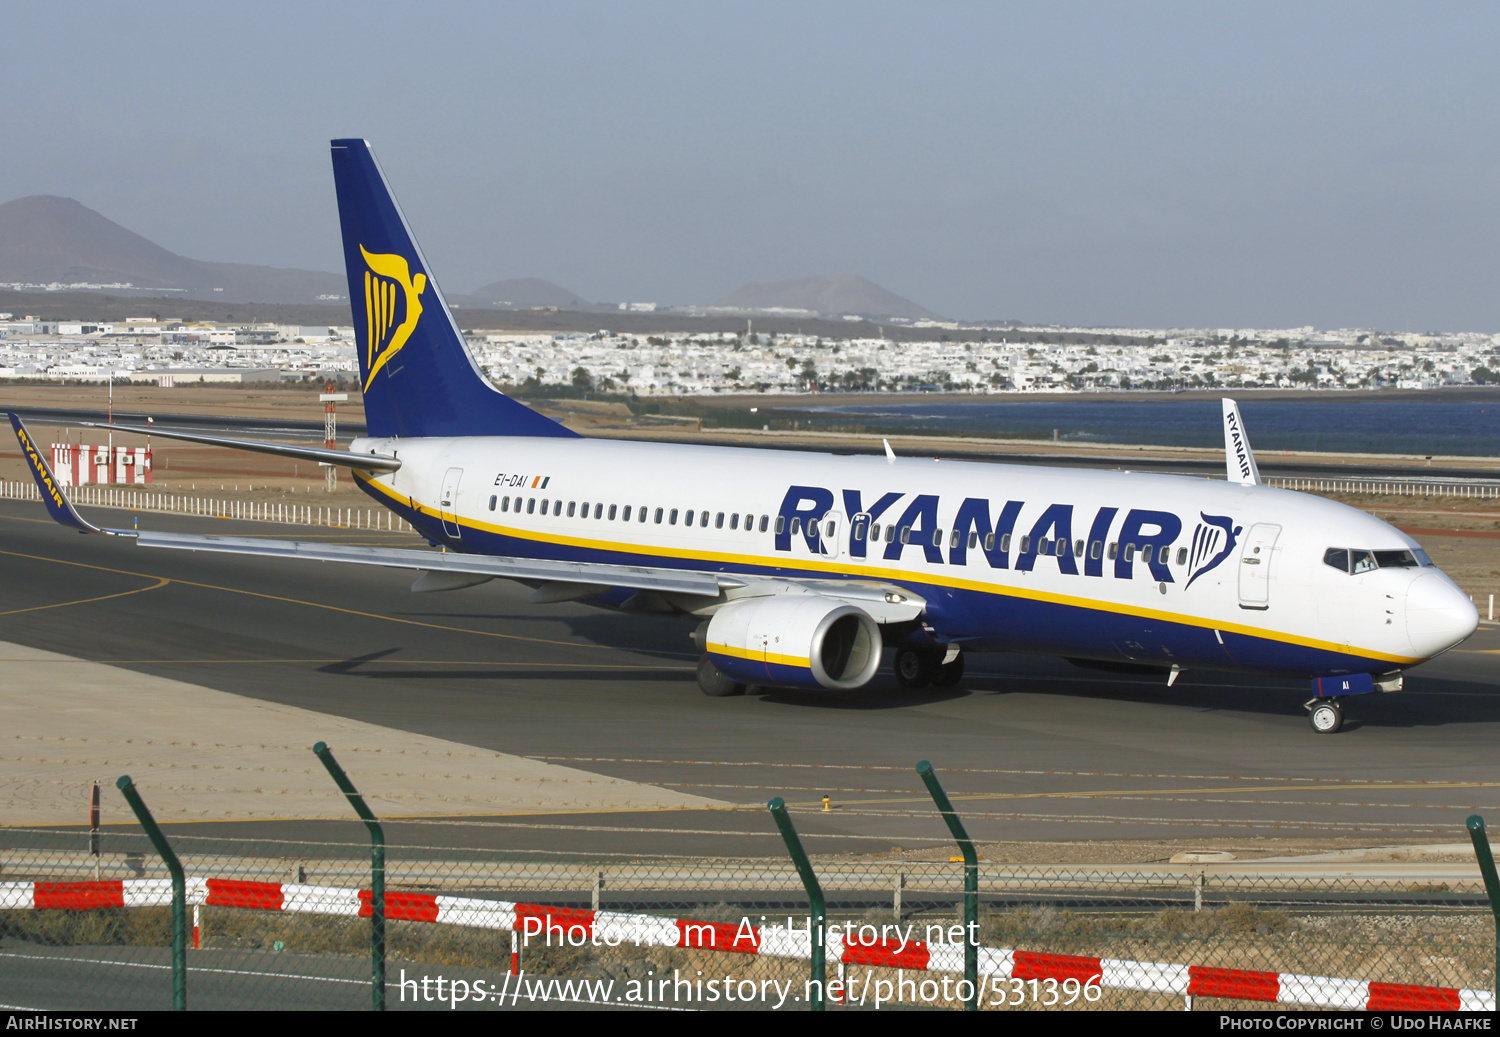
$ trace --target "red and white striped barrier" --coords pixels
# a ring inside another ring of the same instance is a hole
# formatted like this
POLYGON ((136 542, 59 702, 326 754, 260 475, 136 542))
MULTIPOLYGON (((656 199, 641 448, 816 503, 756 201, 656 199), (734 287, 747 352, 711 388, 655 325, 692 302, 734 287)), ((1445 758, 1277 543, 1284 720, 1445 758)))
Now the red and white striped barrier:
MULTIPOLYGON (((978 953, 978 972, 1001 979, 1076 981, 1111 989, 1350 1009, 1417 1011, 1495 1011, 1495 995, 1489 991, 1373 982, 1293 974, 1204 967, 981 947, 978 953)), ((807 960, 812 952, 809 930, 664 918, 652 915, 564 908, 426 893, 386 892, 386 918, 553 936, 574 946, 590 944, 692 948, 807 960)), ((186 892, 188 904, 368 918, 373 906, 369 890, 218 879, 188 879, 186 892)), ((171 905, 170 879, 114 881, 0 883, 0 909, 77 910, 171 905)), ((865 943, 830 932, 825 952, 829 962, 920 971, 963 972, 963 944, 876 939, 865 943)))

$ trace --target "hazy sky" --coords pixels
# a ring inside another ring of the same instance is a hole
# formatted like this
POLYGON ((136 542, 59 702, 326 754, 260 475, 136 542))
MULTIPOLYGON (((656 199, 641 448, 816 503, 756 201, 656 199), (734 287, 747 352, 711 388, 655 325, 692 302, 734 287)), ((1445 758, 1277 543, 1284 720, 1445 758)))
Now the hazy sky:
POLYGON ((543 276, 594 300, 709 303, 746 281, 856 272, 945 315, 1101 325, 1298 326, 1500 331, 1495 252, 1500 244, 1500 8, 1493 4, 1238 4, 422 3, 12 3, 5 12, 0 201, 37 193, 66 195, 191 258, 339 270, 340 255, 327 140, 348 135, 370 139, 442 285, 456 293, 502 277, 543 276))

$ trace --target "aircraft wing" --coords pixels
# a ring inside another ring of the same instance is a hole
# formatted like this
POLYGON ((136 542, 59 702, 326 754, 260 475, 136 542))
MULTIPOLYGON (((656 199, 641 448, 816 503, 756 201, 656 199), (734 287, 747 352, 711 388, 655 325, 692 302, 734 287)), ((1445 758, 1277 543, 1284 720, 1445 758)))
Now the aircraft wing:
POLYGON ((428 572, 459 574, 533 582, 595 585, 603 589, 621 587, 675 594, 717 596, 722 586, 743 586, 744 580, 726 575, 660 568, 591 563, 580 563, 426 550, 375 547, 241 537, 124 530, 107 532, 134 537, 139 547, 201 551, 371 565, 428 572))
POLYGON ((831 579, 793 580, 658 567, 535 559, 426 550, 108 528, 92 525, 77 512, 18 416, 8 415, 48 510, 56 521, 78 531, 133 539, 141 547, 211 552, 378 566, 423 572, 412 588, 419 591, 458 589, 496 577, 540 585, 531 599, 538 604, 590 597, 618 588, 700 598, 719 598, 724 591, 744 589, 745 594, 816 593, 861 606, 881 623, 909 620, 925 610, 925 601, 904 588, 873 582, 831 579))

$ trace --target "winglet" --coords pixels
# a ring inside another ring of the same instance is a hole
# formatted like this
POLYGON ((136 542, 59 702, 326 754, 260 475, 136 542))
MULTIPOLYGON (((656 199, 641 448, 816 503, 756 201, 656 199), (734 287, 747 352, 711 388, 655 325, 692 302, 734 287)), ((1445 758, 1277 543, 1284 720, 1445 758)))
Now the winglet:
POLYGON ((1259 473, 1236 401, 1223 397, 1222 402, 1227 474, 1228 481, 1248 485, 1262 485, 1259 473))
POLYGON ((40 492, 41 498, 54 520, 63 525, 72 527, 83 533, 102 533, 109 532, 89 523, 80 516, 61 488, 43 455, 40 447, 36 444, 17 414, 9 411, 8 416, 21 448, 22 455, 29 465, 40 492))
POLYGON ((882 440, 888 464, 894 464, 896 460, 896 456, 887 438, 882 440))

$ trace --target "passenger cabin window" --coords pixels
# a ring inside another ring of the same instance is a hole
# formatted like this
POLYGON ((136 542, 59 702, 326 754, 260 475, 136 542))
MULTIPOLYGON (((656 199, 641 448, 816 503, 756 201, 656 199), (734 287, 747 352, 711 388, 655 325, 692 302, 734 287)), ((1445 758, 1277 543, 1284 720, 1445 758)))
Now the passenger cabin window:
POLYGON ((543 515, 547 515, 549 510, 549 499, 543 499, 541 503, 540 512, 543 515))
MULTIPOLYGON (((647 521, 647 506, 640 506, 638 509, 638 522, 643 523, 647 521)), ((661 517, 661 510, 657 509, 657 521, 659 524, 661 517)))
POLYGON ((1013 534, 1007 533, 1000 536, 1000 551, 1005 554, 1009 553, 1013 534))
MULTIPOLYGON (((695 510, 688 509, 685 514, 684 526, 692 526, 694 523, 695 510)), ((676 521, 677 511, 673 509, 672 514, 671 523, 675 525, 676 521)))
POLYGON ((761 515, 759 522, 759 532, 764 533, 768 530, 769 515, 761 515))
POLYGON ((1108 546, 1107 556, 1109 560, 1114 560, 1117 558, 1118 550, 1118 542, 1111 542, 1108 546))
POLYGON ((661 524, 665 513, 663 508, 658 507, 655 511, 654 520, 655 524, 661 524))
POLYGON ((794 517, 791 522, 790 533, 793 536, 799 535, 801 528, 801 521, 800 517, 794 517))
MULTIPOLYGON (((631 506, 624 506, 623 513, 623 521, 630 522, 632 509, 631 506)), ((613 513, 613 506, 612 511, 613 513)))
POLYGON ((725 513, 716 513, 715 520, 715 529, 723 529, 725 518, 725 513))
MULTIPOLYGON (((611 504, 608 509, 608 519, 613 522, 617 516, 617 505, 611 504)), ((626 517, 628 520, 628 509, 626 517)))
POLYGON ((733 513, 730 517, 730 526, 731 530, 737 530, 739 523, 739 513, 733 513))
POLYGON ((941 547, 943 542, 943 532, 940 528, 933 531, 932 546, 937 547, 941 547))
POLYGON ((995 533, 990 533, 985 536, 984 541, 984 549, 989 552, 994 550, 995 538, 995 533))
POLYGON ((1186 563, 1188 551, 1186 547, 1182 547, 1178 549, 1176 565, 1181 566, 1186 563))
POLYGON ((888 524, 885 529, 884 538, 884 542, 889 543, 893 542, 895 538, 896 528, 895 524, 888 524))
POLYGON ((675 508, 670 510, 669 519, 669 525, 677 525, 679 512, 675 508))
POLYGON ((1102 541, 1094 541, 1090 544, 1089 551, 1089 559, 1097 560, 1102 557, 1104 545, 1102 541))
POLYGON ((535 498, 528 498, 527 505, 527 514, 532 514, 535 512, 536 500, 535 498))
MULTIPOLYGON (((785 521, 785 516, 777 516, 775 523, 775 532, 779 535, 784 531, 785 521)), ((765 527, 764 516, 762 520, 761 532, 765 532, 765 527)))
POLYGON ((492 513, 497 509, 497 495, 493 495, 489 497, 488 508, 492 513))
POLYGON ((968 545, 969 549, 973 549, 977 546, 979 538, 977 531, 970 531, 968 539, 968 545))
POLYGON ((1028 554, 1030 547, 1030 540, 1029 533, 1025 535, 1022 535, 1020 539, 1019 550, 1021 554, 1028 554))
POLYGON ((571 518, 575 517, 576 507, 576 502, 570 501, 567 507, 567 516, 571 518))
MULTIPOLYGON (((593 517, 597 520, 602 518, 604 507, 603 503, 596 503, 594 509, 593 517)), ((613 506, 611 506, 611 518, 613 518, 613 506)))
POLYGON ((872 542, 877 542, 880 540, 882 527, 879 523, 872 523, 870 535, 872 542))
POLYGON ((563 504, 561 500, 554 501, 553 514, 555 516, 560 516, 562 512, 563 504))
POLYGON ((902 526, 900 532, 900 542, 906 544, 910 542, 910 538, 911 526, 902 526))

